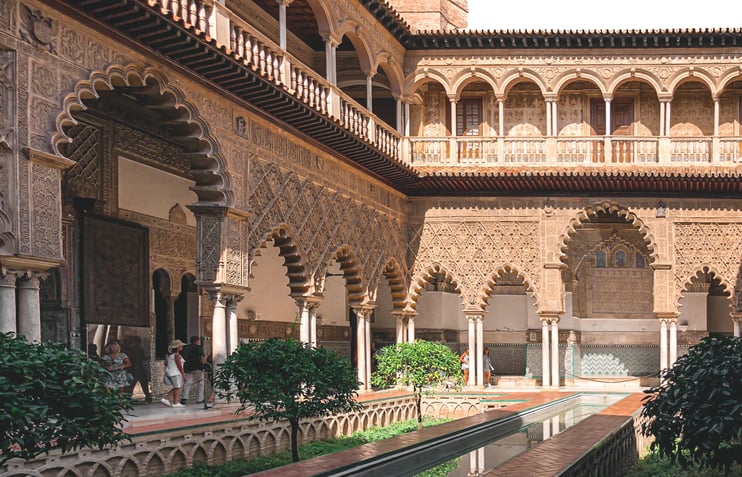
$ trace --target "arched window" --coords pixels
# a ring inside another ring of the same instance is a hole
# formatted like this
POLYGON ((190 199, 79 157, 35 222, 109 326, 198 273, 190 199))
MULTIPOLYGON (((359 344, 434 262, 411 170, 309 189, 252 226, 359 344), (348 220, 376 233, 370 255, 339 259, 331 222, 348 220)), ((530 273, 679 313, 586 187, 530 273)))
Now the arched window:
POLYGON ((641 253, 637 252, 635 257, 635 261, 636 267, 641 269, 645 268, 645 261, 644 257, 641 253))
POLYGON ((618 268, 624 268, 626 265, 626 253, 624 250, 620 249, 615 252, 615 267, 618 268))
POLYGON ((597 251, 595 254, 595 267, 598 268, 606 268, 606 252, 601 250, 602 251, 597 251))

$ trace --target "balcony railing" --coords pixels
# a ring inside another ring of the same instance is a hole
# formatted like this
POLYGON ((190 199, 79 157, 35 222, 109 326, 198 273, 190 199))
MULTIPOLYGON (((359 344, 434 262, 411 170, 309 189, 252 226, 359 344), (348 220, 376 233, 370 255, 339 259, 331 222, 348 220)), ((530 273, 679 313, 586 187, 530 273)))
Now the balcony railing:
POLYGON ((162 14, 184 22, 187 27, 194 27, 196 31, 216 40, 218 45, 237 55, 242 64, 276 85, 284 88, 291 94, 311 108, 336 120, 351 133, 365 140, 378 149, 400 161, 402 136, 392 128, 388 127, 378 118, 320 75, 282 49, 278 45, 220 3, 212 0, 148 0, 150 6, 158 8, 162 14))
POLYGON ((548 163, 568 165, 609 164, 636 164, 711 163, 742 163, 742 137, 726 138, 697 137, 692 138, 601 136, 575 137, 466 137, 409 137, 412 165, 470 165, 493 166, 508 164, 541 164, 548 163))

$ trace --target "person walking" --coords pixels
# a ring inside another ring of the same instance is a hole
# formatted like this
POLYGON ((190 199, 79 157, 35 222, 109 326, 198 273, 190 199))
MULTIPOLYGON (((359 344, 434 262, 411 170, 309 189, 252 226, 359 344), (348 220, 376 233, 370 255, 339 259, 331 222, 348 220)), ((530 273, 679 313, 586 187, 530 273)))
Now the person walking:
POLYGON ((190 396, 192 386, 196 385, 197 402, 203 405, 205 397, 205 379, 204 366, 206 359, 203 349, 201 345, 201 340, 199 336, 191 336, 189 345, 183 349, 184 369, 187 378, 184 384, 180 403, 185 405, 190 396))
POLYGON ((179 402, 182 387, 187 378, 183 368, 183 361, 180 353, 185 345, 180 339, 175 339, 169 345, 166 357, 166 366, 164 380, 164 384, 172 386, 171 390, 161 399, 161 403, 166 406, 173 407, 185 407, 179 402))

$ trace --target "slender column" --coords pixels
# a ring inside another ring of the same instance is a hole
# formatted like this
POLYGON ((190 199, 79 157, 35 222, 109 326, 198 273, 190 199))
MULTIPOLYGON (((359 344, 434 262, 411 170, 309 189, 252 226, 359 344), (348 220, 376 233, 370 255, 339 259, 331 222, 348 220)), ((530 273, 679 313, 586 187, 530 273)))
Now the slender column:
POLYGON ((457 130, 456 126, 457 118, 457 102, 456 98, 449 98, 450 100, 451 122, 450 126, 451 136, 453 137, 457 136, 457 130))
POLYGON ((659 104, 660 108, 660 125, 659 134, 660 136, 664 136, 666 135, 665 128, 665 123, 666 107, 665 109, 666 102, 661 100, 659 104))
POLYGON ((398 133, 403 134, 404 132, 403 128, 402 113, 403 111, 401 98, 398 96, 395 97, 396 115, 396 129, 398 133))
POLYGON ((410 104, 408 103, 404 103, 404 136, 409 137, 410 135, 410 104))
POLYGON ((671 136, 671 101, 667 101, 665 111, 665 131, 667 136, 671 136))
POLYGON ((406 326, 405 319, 406 319, 404 314, 396 314, 395 319, 395 326, 396 344, 402 343, 406 341, 406 326))
POLYGON ((366 333, 367 329, 366 322, 366 311, 361 309, 354 309, 357 321, 356 340, 356 351, 357 367, 358 381, 361 382, 360 389, 363 390, 369 389, 369 383, 367 381, 367 364, 366 360, 367 356, 366 345, 366 333))
POLYGON ((731 313, 731 315, 733 323, 733 336, 738 337, 740 337, 740 325, 742 322, 742 312, 733 312, 735 313, 731 313))
POLYGON ((505 136, 504 125, 504 100, 498 100, 498 114, 499 129, 498 136, 504 137, 505 136))
POLYGON ((237 305, 242 300, 243 296, 233 296, 227 303, 226 308, 228 327, 228 350, 230 354, 236 351, 239 346, 238 317, 237 319, 237 305))
POLYGON ((559 337, 558 326, 559 318, 557 317, 551 319, 551 373, 551 387, 558 388, 560 384, 559 367, 559 337))
POLYGON ((714 98, 714 131, 713 133, 715 137, 719 135, 720 109, 720 102, 718 98, 714 98))
POLYGON ((483 475, 485 471, 485 456, 484 447, 480 447, 476 452, 477 452, 478 462, 478 468, 477 466, 478 475, 483 475))
POLYGON ((677 359, 677 319, 671 319, 669 325, 669 360, 668 367, 672 367, 677 359))
POLYGON ((2 270, 0 273, 0 333, 17 332, 16 313, 16 285, 17 275, 13 272, 2 270))
POLYGON ((549 359, 549 321, 546 317, 541 319, 542 325, 542 387, 546 388, 550 387, 550 376, 551 378, 549 359))
POLYGON ((410 315, 407 319, 407 341, 410 343, 414 343, 416 338, 415 335, 415 317, 410 315))
POLYGON ((665 370, 668 366, 668 347, 667 324, 667 320, 661 318, 660 323, 660 370, 665 370))
POLYGON ((316 348, 318 346, 317 323, 317 309, 319 305, 318 303, 311 303, 311 306, 309 306, 309 342, 312 348, 316 348))
POLYGON ((605 98, 605 132, 606 136, 611 136, 611 98, 605 98))
POLYGON ((550 433, 551 427, 551 420, 547 419, 545 420, 544 420, 542 424, 543 436, 543 440, 548 440, 551 436, 551 431, 550 433))
POLYGON ((476 316, 476 346, 477 352, 475 356, 476 370, 476 382, 477 386, 484 386, 483 375, 484 377, 483 360, 483 353, 484 349, 483 342, 483 315, 476 316))
POLYGON ((548 100, 546 102, 545 100, 546 112, 546 136, 551 136, 552 134, 552 116, 551 112, 552 108, 552 102, 548 100))
POLYGON ((366 78, 366 109, 370 112, 368 113, 373 113, 373 86, 372 79, 374 75, 370 73, 366 78))
POLYGON ((228 346, 227 340, 226 317, 226 304, 228 297, 219 292, 212 292, 210 296, 213 303, 212 328, 212 350, 213 360, 215 367, 221 366, 226 359, 228 346))
POLYGON ((366 370, 366 378, 364 382, 368 383, 367 389, 372 389, 371 382, 372 366, 371 345, 372 339, 370 314, 373 312, 369 309, 367 317, 365 321, 366 328, 365 333, 365 349, 366 355, 365 359, 366 365, 365 372, 366 370))
POLYGON ((558 126, 557 103, 555 99, 552 103, 551 114, 552 112, 552 135, 554 136, 558 136, 559 132, 558 126))
POLYGON ((325 41, 326 79, 331 85, 336 85, 336 51, 337 45, 331 38, 326 38, 325 41))
POLYGON ((277 0, 279 7, 279 45, 281 49, 285 51, 287 46, 286 35, 286 10, 289 2, 282 0, 277 0))
POLYGON ((18 327, 18 333, 26 337, 28 342, 41 342, 40 298, 39 295, 39 286, 42 275, 38 273, 32 272, 20 277, 17 283, 18 291, 18 313, 17 317, 18 327))
POLYGON ((301 300, 297 302, 299 310, 300 317, 299 330, 299 338, 302 343, 310 343, 310 334, 309 311, 309 307, 307 301, 301 300))
POLYGON ((476 358, 477 354, 476 337, 476 316, 468 316, 468 336, 469 358, 469 376, 466 385, 473 386, 476 384, 476 358))

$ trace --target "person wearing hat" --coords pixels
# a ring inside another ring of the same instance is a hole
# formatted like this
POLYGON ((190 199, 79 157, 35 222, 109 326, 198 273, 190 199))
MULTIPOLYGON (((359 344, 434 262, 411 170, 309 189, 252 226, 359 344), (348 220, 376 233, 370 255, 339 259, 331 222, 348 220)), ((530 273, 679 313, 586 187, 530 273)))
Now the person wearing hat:
POLYGON ((164 380, 164 384, 172 386, 171 390, 161 399, 161 404, 171 407, 185 407, 180 402, 180 395, 182 386, 187 378, 183 368, 183 361, 180 352, 185 345, 181 340, 177 339, 171 341, 168 347, 168 352, 166 356, 166 366, 164 380))

